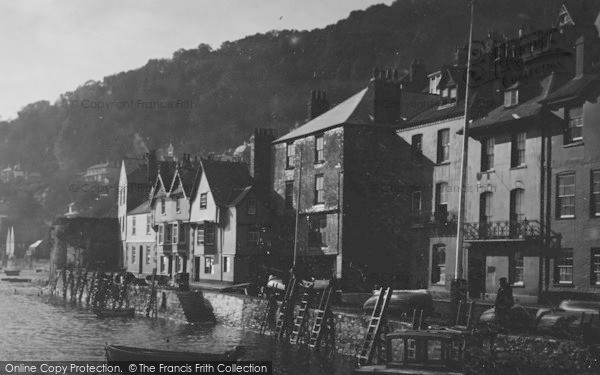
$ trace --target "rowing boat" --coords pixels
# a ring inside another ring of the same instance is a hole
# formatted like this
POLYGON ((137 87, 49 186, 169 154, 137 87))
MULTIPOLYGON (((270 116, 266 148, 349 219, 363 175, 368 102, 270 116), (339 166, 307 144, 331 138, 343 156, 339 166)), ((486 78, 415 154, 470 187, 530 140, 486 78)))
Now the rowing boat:
POLYGON ((101 318, 110 317, 133 317, 135 312, 135 308, 123 308, 121 309, 114 309, 116 310, 108 309, 95 309, 94 312, 98 317, 103 317, 101 318))
POLYGON ((105 349, 107 362, 114 362, 143 361, 235 361, 245 354, 244 348, 240 346, 236 346, 233 350, 222 353, 207 353, 180 351, 170 351, 144 348, 112 345, 107 345, 105 349))

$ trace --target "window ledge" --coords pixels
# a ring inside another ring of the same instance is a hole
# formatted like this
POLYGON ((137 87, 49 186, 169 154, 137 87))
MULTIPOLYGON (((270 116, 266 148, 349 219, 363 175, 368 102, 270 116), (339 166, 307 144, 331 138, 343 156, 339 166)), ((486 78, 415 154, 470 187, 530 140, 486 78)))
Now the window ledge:
POLYGON ((556 220, 575 220, 576 218, 575 216, 572 216, 568 217, 557 217, 556 220))
POLYGON ((286 170, 293 170, 296 168, 294 167, 290 167, 286 166, 285 169, 286 170))
POLYGON ((483 174, 484 173, 488 174, 495 173, 495 168, 493 168, 479 172, 483 174))
POLYGON ((514 170, 526 169, 527 167, 527 165, 522 164, 520 165, 514 166, 509 169, 514 170))
POLYGON ((450 165, 450 161, 442 161, 444 162, 440 162, 435 165, 438 166, 450 165))
POLYGON ((316 165, 323 164, 325 163, 325 160, 321 160, 319 161, 314 161, 315 166, 316 165))
POLYGON ((560 288, 573 288, 576 286, 572 283, 566 284, 555 283, 554 282, 553 287, 560 288))
POLYGON ((583 140, 579 140, 581 141, 577 141, 566 144, 563 145, 563 148, 569 148, 574 147, 583 146, 584 144, 583 140))
POLYGON ((513 290, 514 288, 523 289, 525 288, 525 285, 523 284, 513 284, 512 286, 513 290))

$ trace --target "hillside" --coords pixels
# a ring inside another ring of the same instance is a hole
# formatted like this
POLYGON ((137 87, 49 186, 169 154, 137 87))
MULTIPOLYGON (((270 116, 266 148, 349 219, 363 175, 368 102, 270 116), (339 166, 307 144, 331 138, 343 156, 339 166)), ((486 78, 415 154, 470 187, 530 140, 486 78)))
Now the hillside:
MULTIPOLYGON (((141 153, 148 149, 162 147, 172 141, 177 152, 206 153, 233 147, 249 136, 254 127, 275 127, 282 133, 305 120, 308 92, 315 88, 325 89, 334 104, 364 85, 374 66, 407 67, 413 58, 423 58, 431 70, 450 61, 456 48, 465 44, 468 32, 468 3, 463 0, 398 0, 391 6, 379 5, 351 13, 349 17, 325 28, 308 31, 285 30, 255 35, 223 44, 214 50, 202 43, 197 49, 176 51, 171 59, 151 60, 141 68, 106 77, 100 82, 92 81, 60 96, 55 103, 39 102, 25 106, 14 121, 0 123, 0 167, 18 164, 25 170, 40 173, 47 188, 37 214, 49 217, 65 212, 67 203, 74 199, 67 188, 87 166, 104 160, 115 161, 127 154, 141 153), (182 107, 168 109, 139 107, 138 102, 180 103, 182 107), (82 108, 84 103, 115 103, 111 109, 82 108), (116 108, 116 103, 134 102, 131 108, 116 108)), ((526 24, 533 28, 548 27, 555 18, 561 0, 504 1, 482 0, 477 2, 475 38, 483 38, 491 29, 513 35, 517 27, 526 24)), ((15 192, 6 186, 0 186, 0 194, 7 199, 15 192)))

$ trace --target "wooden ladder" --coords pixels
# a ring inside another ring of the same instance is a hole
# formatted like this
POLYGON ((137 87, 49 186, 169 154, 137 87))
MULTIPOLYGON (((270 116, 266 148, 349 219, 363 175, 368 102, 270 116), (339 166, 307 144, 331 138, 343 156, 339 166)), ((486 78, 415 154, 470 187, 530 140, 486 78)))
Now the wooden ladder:
POLYGON ((275 330, 275 335, 277 339, 281 338, 288 328, 289 324, 290 315, 293 311, 294 301, 294 294, 296 287, 296 279, 292 277, 289 281, 285 291, 284 298, 280 307, 279 312, 276 323, 275 330))
POLYGON ((304 329, 308 311, 312 297, 314 289, 313 290, 314 283, 310 283, 303 286, 303 293, 301 298, 300 305, 298 312, 294 320, 293 328, 290 337, 290 344, 297 344, 303 333, 303 329, 304 329))
POLYGON ((271 318, 275 313, 277 308, 277 292, 273 291, 274 292, 269 293, 267 306, 261 323, 260 334, 264 334, 269 326, 269 322, 271 318))
POLYGON ((385 289, 382 287, 379 291, 379 295, 375 305, 373 311, 361 350, 358 355, 359 365, 369 365, 372 361, 375 346, 379 342, 380 338, 379 337, 382 325, 382 322, 385 318, 386 311, 390 301, 392 292, 391 288, 389 287, 385 289))
POLYGON ((319 305, 318 309, 314 310, 315 314, 315 320, 311 332, 308 346, 312 349, 318 349, 322 337, 323 329, 323 324, 327 325, 327 320, 331 312, 329 308, 332 292, 333 294, 333 287, 331 283, 323 291, 319 305))

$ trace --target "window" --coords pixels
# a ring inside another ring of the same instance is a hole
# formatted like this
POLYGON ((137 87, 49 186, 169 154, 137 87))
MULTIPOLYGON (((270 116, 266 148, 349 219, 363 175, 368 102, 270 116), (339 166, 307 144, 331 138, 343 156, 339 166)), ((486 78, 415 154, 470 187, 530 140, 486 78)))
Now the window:
POLYGON ((178 243, 181 244, 185 244, 187 236, 186 235, 186 226, 182 223, 179 227, 179 234, 178 243))
POLYGON ((420 215, 422 210, 422 192, 420 191, 414 191, 412 194, 412 211, 413 215, 420 215))
POLYGON ((492 208, 491 210, 492 192, 485 192, 480 195, 480 223, 482 224, 486 223, 490 223, 492 218, 492 208))
POLYGON ((412 136, 411 143, 414 150, 419 153, 422 153, 422 141, 423 135, 421 134, 416 134, 412 136))
POLYGON ((151 261, 151 249, 150 245, 147 245, 146 248, 146 264, 149 265, 151 261))
POLYGON ((206 245, 214 245, 215 237, 215 227, 214 223, 207 223, 207 225, 205 225, 205 237, 204 235, 206 245))
POLYGON ((559 175, 557 178, 557 200, 556 204, 557 216, 559 218, 575 218, 575 174, 567 174, 565 175, 559 175))
POLYGON ((596 170, 591 172, 591 215, 596 217, 600 217, 600 170, 596 170))
POLYGON ((174 256, 175 260, 175 268, 176 272, 181 272, 182 265, 181 258, 178 256, 174 256))
POLYGON ((166 268, 167 262, 167 258, 165 256, 161 256, 160 259, 160 272, 163 273, 164 273, 167 267, 166 268))
POLYGON ((525 158, 526 136, 526 132, 520 132, 513 135, 511 141, 511 167, 515 167, 520 166, 525 164, 525 158))
POLYGON ((178 199, 175 199, 176 209, 176 213, 180 213, 181 212, 181 208, 180 199, 176 198, 178 199))
POLYGON ((518 104, 518 90, 514 89, 516 90, 511 90, 505 91, 504 96, 504 105, 505 107, 509 107, 514 106, 518 104))
POLYGON ((443 182, 436 184, 436 195, 435 199, 436 201, 436 206, 435 210, 436 216, 440 215, 439 219, 444 221, 447 219, 448 189, 448 183, 443 182))
POLYGON ((151 214, 147 214, 146 217, 146 234, 151 234, 151 214))
POLYGON ((510 192, 510 199, 509 216, 511 231, 511 235, 515 235, 520 234, 521 224, 525 218, 523 206, 524 194, 524 189, 515 189, 510 192))
POLYGON ((447 162, 449 159, 449 129, 443 129, 438 131, 437 146, 437 163, 447 162))
POLYGON ((293 200, 294 181, 286 181, 285 184, 285 207, 288 209, 294 208, 293 207, 294 198, 293 200))
POLYGON ((591 251, 591 284, 594 285, 600 285, 600 248, 592 248, 591 251))
POLYGON ((435 245, 432 250, 432 266, 431 283, 439 285, 445 285, 446 281, 445 275, 446 257, 446 249, 445 245, 435 245))
POLYGON ((583 140, 583 106, 578 106, 567 109, 567 128, 565 133, 564 142, 566 144, 581 141, 583 140))
POLYGON ((324 139, 322 133, 321 135, 315 136, 315 163, 319 163, 324 162, 324 139))
POLYGON ((166 203, 164 198, 162 198, 160 203, 161 205, 161 215, 165 215, 166 213, 166 203))
POLYGON ((514 285, 517 286, 523 286, 524 284, 524 259, 522 255, 516 257, 515 262, 515 274, 514 285))
POLYGON ((231 257, 227 256, 224 256, 223 259, 223 272, 226 273, 230 273, 231 271, 231 257))
POLYGON ((251 226, 248 230, 248 244, 251 245, 257 245, 259 241, 259 232, 257 227, 255 226, 251 226))
POLYGON ((205 259, 204 273, 207 274, 214 274, 214 258, 212 257, 208 257, 208 255, 205 259))
POLYGON ((158 229, 158 242, 159 244, 163 244, 164 242, 164 226, 161 224, 158 229))
POLYGON ((494 165, 494 156, 495 138, 490 138, 482 141, 481 160, 481 171, 488 171, 492 169, 494 165))
POLYGON ((196 232, 196 243, 199 245, 204 245, 204 240, 205 236, 204 225, 200 224, 197 229, 196 232))
POLYGON ((136 260, 136 250, 135 246, 132 246, 132 255, 131 259, 132 264, 134 264, 136 260))
POLYGON ((248 215, 256 215, 256 199, 252 198, 249 198, 248 201, 248 207, 247 205, 248 212, 247 210, 248 215))
POLYGON ((316 175, 315 178, 315 204, 325 203, 324 202, 324 176, 322 175, 316 175))
POLYGON ((207 193, 201 193, 200 196, 200 209, 206 209, 207 207, 207 193))
POLYGON ((171 225, 171 231, 172 237, 171 235, 172 242, 173 244, 177 244, 179 237, 179 227, 178 223, 174 223, 172 224, 171 225))
POLYGON ((573 280, 573 253, 572 249, 562 249, 561 254, 559 258, 555 260, 555 282, 558 284, 572 284, 573 280))
POLYGON ((132 226, 131 230, 133 236, 134 235, 136 234, 136 216, 132 216, 132 226))
POLYGON ((286 168, 294 168, 295 162, 295 147, 293 143, 288 143, 286 146, 286 168))
POLYGON ((165 239, 164 243, 167 244, 171 244, 172 242, 172 226, 167 224, 166 226, 165 224, 165 239))
POLYGON ((449 96, 449 92, 448 88, 444 88, 442 91, 442 97, 447 97, 449 96))
POLYGON ((451 99, 452 97, 452 99, 457 97, 457 88, 451 88, 450 90, 450 94, 449 95, 451 99))
POLYGON ((326 247, 328 243, 327 238, 327 231, 326 233, 327 225, 327 219, 326 215, 314 215, 309 217, 309 234, 308 243, 309 247, 326 247))

